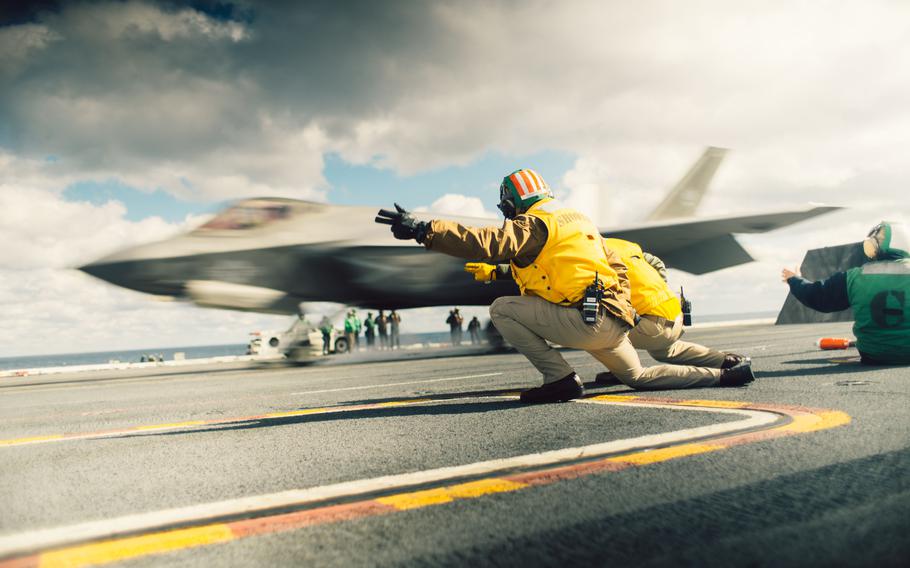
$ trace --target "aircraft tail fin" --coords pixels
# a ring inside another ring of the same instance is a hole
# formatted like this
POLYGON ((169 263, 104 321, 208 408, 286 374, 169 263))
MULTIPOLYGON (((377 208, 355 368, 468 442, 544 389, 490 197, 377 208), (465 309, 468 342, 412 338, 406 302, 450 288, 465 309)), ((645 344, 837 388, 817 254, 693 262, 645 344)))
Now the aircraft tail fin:
POLYGON ((728 150, 724 148, 714 147, 708 147, 701 156, 658 206, 650 213, 646 220, 651 221, 693 216, 705 193, 712 179, 728 150))

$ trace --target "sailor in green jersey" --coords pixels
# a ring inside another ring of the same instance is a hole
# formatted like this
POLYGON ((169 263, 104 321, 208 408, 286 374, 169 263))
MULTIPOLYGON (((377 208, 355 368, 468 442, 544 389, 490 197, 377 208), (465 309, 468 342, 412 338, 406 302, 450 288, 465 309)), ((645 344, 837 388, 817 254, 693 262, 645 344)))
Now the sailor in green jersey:
POLYGON ((900 224, 883 222, 871 230, 863 242, 864 252, 871 261, 861 266, 837 273, 822 281, 811 282, 784 268, 781 277, 789 284, 792 294, 803 304, 818 311, 829 312, 852 308, 855 321, 853 330, 856 337, 856 345, 864 364, 910 364, 910 240, 900 224))

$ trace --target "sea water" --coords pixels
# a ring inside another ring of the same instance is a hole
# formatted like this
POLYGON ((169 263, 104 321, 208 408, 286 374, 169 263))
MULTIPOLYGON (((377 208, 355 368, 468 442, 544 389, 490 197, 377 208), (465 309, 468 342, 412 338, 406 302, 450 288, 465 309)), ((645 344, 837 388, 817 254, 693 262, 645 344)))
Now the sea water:
POLYGON ((247 345, 243 344, 223 345, 180 347, 175 347, 82 353, 56 354, 0 358, 0 370, 27 369, 81 365, 102 364, 114 361, 124 363, 139 363, 144 356, 147 361, 149 356, 160 357, 165 361, 174 359, 174 353, 183 352, 186 359, 193 359, 247 354, 247 345))

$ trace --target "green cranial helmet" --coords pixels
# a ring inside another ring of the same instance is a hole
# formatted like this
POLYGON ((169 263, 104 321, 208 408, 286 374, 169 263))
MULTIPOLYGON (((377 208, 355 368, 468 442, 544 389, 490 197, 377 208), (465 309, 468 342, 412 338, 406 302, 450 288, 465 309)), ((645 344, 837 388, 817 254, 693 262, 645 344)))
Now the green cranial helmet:
POLYGON ((513 172, 504 178, 500 187, 500 202, 498 207, 506 219, 513 219, 518 213, 526 211, 532 205, 541 199, 553 197, 552 191, 540 175, 533 170, 527 169, 520 169, 513 172))
POLYGON ((875 260, 893 260, 910 257, 910 239, 901 223, 883 221, 871 229, 863 243, 864 252, 868 258, 875 260))

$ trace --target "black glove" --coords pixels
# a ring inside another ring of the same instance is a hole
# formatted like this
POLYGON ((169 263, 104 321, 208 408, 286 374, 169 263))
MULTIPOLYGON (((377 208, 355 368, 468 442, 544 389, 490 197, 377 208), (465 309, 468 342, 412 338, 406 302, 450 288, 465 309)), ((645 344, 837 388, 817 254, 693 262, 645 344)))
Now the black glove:
POLYGON ((419 243, 423 243, 426 237, 429 227, 428 223, 416 220, 409 212, 396 203, 394 203, 397 212, 380 209, 374 220, 377 223, 390 225, 392 232, 396 239, 405 240, 415 239, 419 243))

